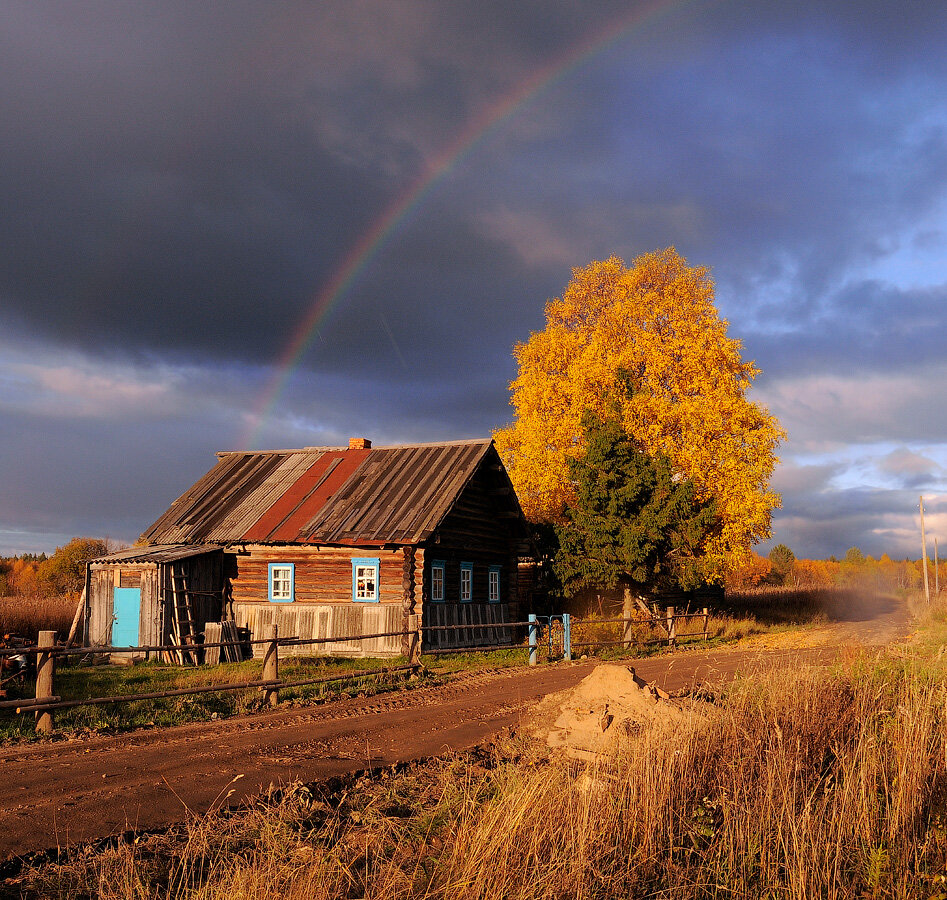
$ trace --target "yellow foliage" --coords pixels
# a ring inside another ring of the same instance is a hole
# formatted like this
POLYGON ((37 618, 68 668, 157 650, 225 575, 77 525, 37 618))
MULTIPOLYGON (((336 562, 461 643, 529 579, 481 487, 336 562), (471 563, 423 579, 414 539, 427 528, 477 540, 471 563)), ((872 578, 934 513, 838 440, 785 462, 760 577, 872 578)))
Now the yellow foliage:
POLYGON ((760 586, 771 575, 772 567, 770 560, 751 551, 739 567, 732 567, 726 576, 725 583, 727 591, 738 591, 760 586))
POLYGON ((797 584, 809 587, 819 587, 835 585, 839 581, 840 567, 839 563, 826 560, 819 560, 801 559, 795 561, 793 568, 797 584))
POLYGON ((729 337, 713 303, 713 284, 705 268, 690 268, 673 248, 637 258, 629 269, 617 256, 576 270, 563 296, 546 304, 546 328, 514 348, 520 372, 510 386, 516 421, 495 433, 496 445, 509 470, 526 516, 535 521, 558 521, 572 493, 568 475, 568 458, 581 456, 581 415, 588 408, 604 416, 611 402, 618 400, 625 428, 649 453, 665 452, 678 470, 694 481, 698 496, 715 498, 723 529, 707 548, 706 576, 718 581, 730 565, 745 561, 750 544, 769 536, 771 511, 780 502, 768 484, 777 459, 775 449, 785 433, 767 410, 745 396, 759 370, 740 359, 741 342, 729 337))

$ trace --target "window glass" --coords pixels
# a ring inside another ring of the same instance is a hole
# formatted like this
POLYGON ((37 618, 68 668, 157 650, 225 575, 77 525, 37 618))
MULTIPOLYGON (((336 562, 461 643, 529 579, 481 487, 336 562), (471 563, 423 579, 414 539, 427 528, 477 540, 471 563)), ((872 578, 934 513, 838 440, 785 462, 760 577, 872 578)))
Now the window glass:
POLYGON ((290 602, 294 600, 294 564, 272 563, 269 566, 269 601, 274 602, 290 602))
POLYGON ((490 602, 500 602, 500 571, 499 567, 491 567, 489 571, 488 594, 490 602))
POLYGON ((443 602, 445 599, 445 563, 441 561, 436 561, 432 563, 431 574, 431 599, 435 602, 443 602))
POLYGON ((353 573, 353 600, 363 602, 379 602, 378 580, 379 576, 379 561, 376 557, 368 559, 352 559, 353 573))
POLYGON ((460 599, 463 602, 468 602, 472 600, 472 591, 473 565, 470 563, 461 563, 461 576, 460 599))

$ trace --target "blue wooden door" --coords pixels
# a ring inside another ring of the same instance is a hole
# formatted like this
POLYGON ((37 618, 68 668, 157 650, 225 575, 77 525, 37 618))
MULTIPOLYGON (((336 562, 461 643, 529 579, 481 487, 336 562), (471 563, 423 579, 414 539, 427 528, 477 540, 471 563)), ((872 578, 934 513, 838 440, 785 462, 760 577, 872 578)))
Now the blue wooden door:
POLYGON ((113 605, 113 615, 112 646, 118 647, 137 646, 139 639, 139 628, 141 597, 141 588, 114 588, 113 605))

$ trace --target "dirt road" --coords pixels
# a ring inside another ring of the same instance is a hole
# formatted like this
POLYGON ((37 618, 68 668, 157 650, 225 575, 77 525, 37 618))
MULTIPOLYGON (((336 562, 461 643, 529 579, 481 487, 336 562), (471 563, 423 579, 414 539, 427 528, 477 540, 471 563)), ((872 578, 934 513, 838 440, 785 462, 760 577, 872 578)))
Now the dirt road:
MULTIPOLYGON (((281 709, 253 716, 173 728, 144 730, 117 736, 0 748, 0 858, 93 839, 129 830, 161 827, 256 794, 272 783, 316 780, 358 770, 469 748, 519 720, 544 695, 574 686, 594 668, 594 661, 582 661, 467 675, 445 685, 300 709, 281 709)), ((901 604, 884 604, 826 627, 815 645, 780 647, 761 645, 744 649, 684 652, 630 662, 642 676, 671 690, 766 667, 831 662, 846 642, 885 644, 907 633, 907 615, 901 604)))

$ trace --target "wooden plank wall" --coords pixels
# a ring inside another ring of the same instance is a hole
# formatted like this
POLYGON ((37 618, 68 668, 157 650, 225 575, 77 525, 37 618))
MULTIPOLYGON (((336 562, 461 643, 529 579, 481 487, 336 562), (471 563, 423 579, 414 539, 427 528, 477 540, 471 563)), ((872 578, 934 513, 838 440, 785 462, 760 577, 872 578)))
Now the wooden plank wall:
MULTIPOLYGON (((253 639, 261 638, 267 625, 276 624, 279 637, 319 638, 342 637, 353 635, 399 632, 403 629, 402 604, 351 603, 345 604, 281 603, 238 602, 234 604, 237 626, 249 628, 253 639)), ((392 657, 402 653, 401 636, 392 637, 280 648, 280 656, 392 657)), ((265 651, 264 645, 253 645, 254 657, 261 658, 265 651)))
MULTIPOLYGON (((508 605, 504 603, 462 603, 458 604, 440 603, 433 603, 426 606, 424 624, 434 626, 495 624, 508 622, 508 605)), ((512 643, 512 630, 508 628, 472 628, 443 631, 425 632, 421 650, 461 648, 512 643)))
POLYGON ((401 549, 393 550, 307 546, 250 546, 234 555, 236 572, 232 577, 233 604, 268 601, 268 563, 293 563, 295 567, 295 601, 300 603, 352 602, 352 558, 378 558, 380 562, 379 584, 381 604, 402 603, 404 558, 401 549))
POLYGON ((89 610, 89 640, 91 646, 107 646, 111 644, 113 616, 113 591, 115 587, 139 587, 141 591, 141 610, 139 622, 139 645, 156 645, 160 640, 162 616, 158 599, 158 567, 153 564, 113 565, 94 566, 91 572, 89 610))

